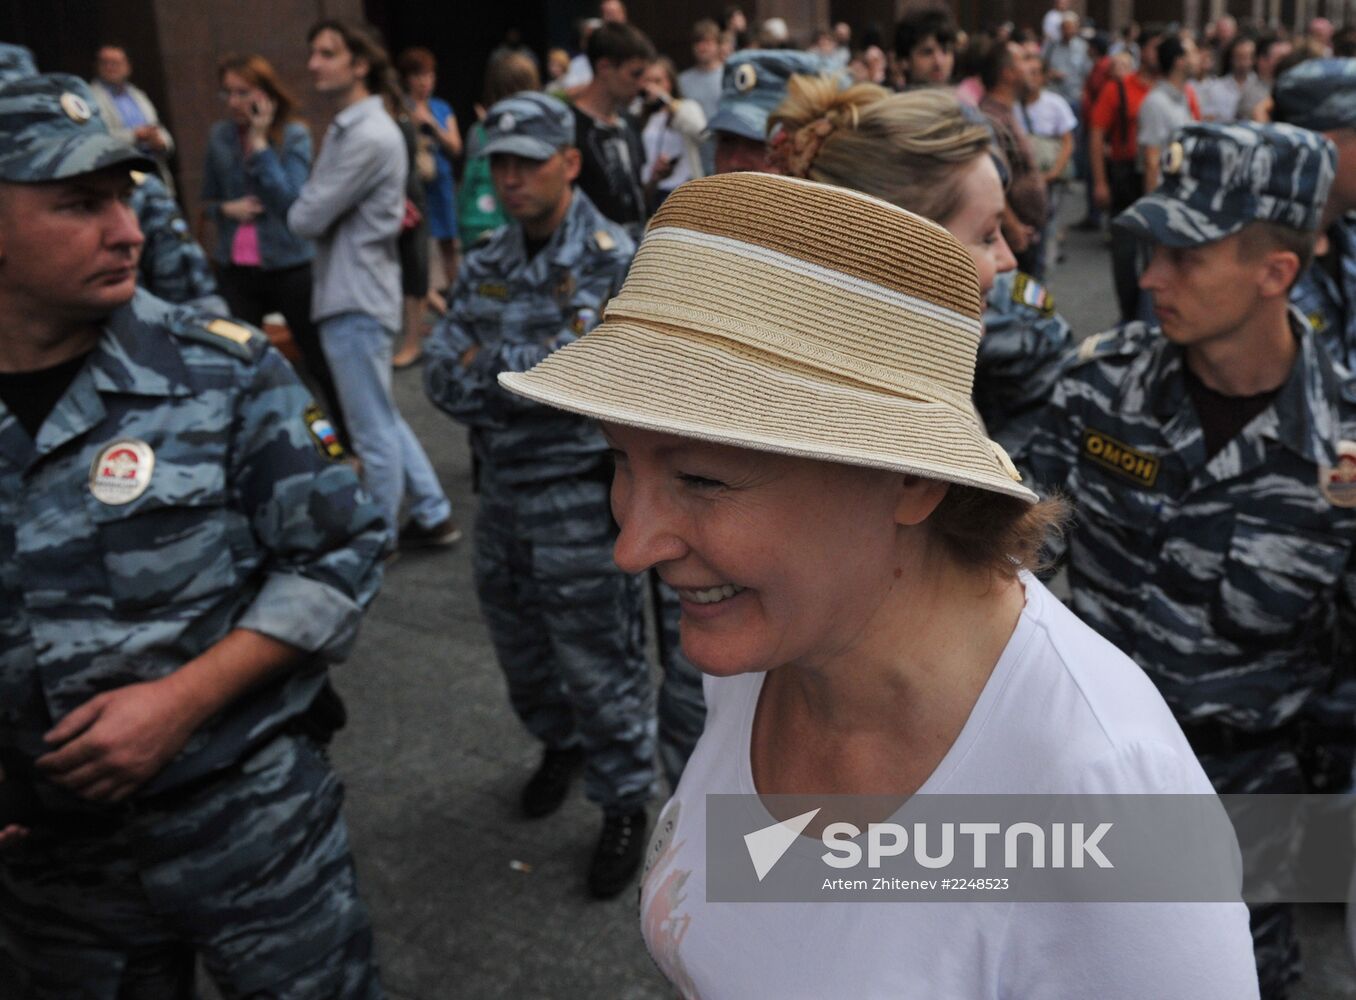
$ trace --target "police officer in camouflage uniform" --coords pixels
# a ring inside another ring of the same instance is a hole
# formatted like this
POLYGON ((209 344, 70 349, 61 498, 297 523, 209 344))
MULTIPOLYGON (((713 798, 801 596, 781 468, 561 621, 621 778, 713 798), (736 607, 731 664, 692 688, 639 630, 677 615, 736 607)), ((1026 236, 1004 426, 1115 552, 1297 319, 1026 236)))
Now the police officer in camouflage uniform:
POLYGON ((640 581, 617 570, 610 554, 616 531, 610 514, 608 446, 594 422, 528 402, 499 388, 495 377, 502 371, 523 371, 593 327, 628 269, 635 247, 623 228, 607 220, 573 183, 580 167, 572 113, 565 104, 545 94, 523 93, 496 103, 487 116, 485 145, 497 194, 512 222, 486 236, 466 255, 445 316, 428 341, 425 384, 432 402, 470 428, 480 502, 475 534, 474 571, 483 613, 509 686, 511 704, 529 731, 546 745, 542 763, 522 792, 522 808, 529 817, 547 816, 562 803, 579 762, 585 767, 586 793, 605 813, 603 829, 589 873, 589 890, 600 899, 614 895, 627 885, 641 861, 646 806, 653 779, 654 736, 643 647, 640 581))
MULTIPOLYGON (((1164 153, 1164 182, 1115 221, 1156 246, 1140 284, 1154 293, 1159 327, 1135 323, 1083 343, 1019 463, 1040 486, 1064 490, 1078 509, 1067 552, 1073 609, 1140 664, 1159 686, 1219 792, 1303 792, 1296 752, 1296 722, 1307 700, 1324 688, 1349 651, 1356 616, 1356 398, 1297 311, 1289 310, 1288 291, 1310 254, 1336 164, 1333 146, 1319 134, 1287 125, 1199 124, 1180 129, 1164 153)), ((1298 951, 1288 907, 1265 906, 1251 914, 1263 997, 1283 997, 1298 974, 1298 951)))
POLYGON ((1017 453, 1035 430, 1041 411, 1070 360, 1073 341, 1070 326, 1056 310, 1054 297, 1046 287, 1027 274, 1015 270, 998 274, 986 300, 982 318, 984 333, 979 345, 974 385, 974 402, 990 437, 999 442, 1009 454, 1017 453))
POLYGON ((285 362, 257 331, 166 303, 135 287, 135 262, 142 238, 127 204, 133 167, 149 168, 143 155, 98 127, 85 85, 74 76, 31 76, 0 86, 0 501, 0 977, 0 993, 32 999, 192 998, 195 951, 225 997, 372 998, 381 996, 340 806, 342 793, 320 743, 341 720, 342 709, 327 682, 326 664, 343 657, 377 586, 386 531, 320 414, 285 362))
MULTIPOLYGON (((230 313, 225 302, 216 292, 216 283, 206 254, 194 238, 173 195, 155 172, 135 171, 131 206, 144 237, 139 264, 139 284, 165 301, 195 306, 214 315, 226 316, 230 313)), ((21 46, 0 43, 0 84, 36 75, 37 69, 29 50, 21 46)), ((103 125, 98 106, 91 94, 81 91, 93 112, 92 124, 103 125)))
POLYGON ((1302 276, 1292 293, 1292 300, 1309 321, 1334 358, 1349 371, 1356 372, 1356 58, 1306 60, 1282 75, 1275 85, 1274 118, 1325 134, 1338 149, 1338 171, 1323 220, 1327 245, 1302 276))
POLYGON ((177 202, 168 188, 155 172, 136 171, 133 175, 135 185, 130 204, 145 238, 139 265, 139 284, 156 296, 172 303, 190 305, 214 316, 229 316, 230 312, 225 300, 218 296, 216 282, 207 254, 193 236, 177 202))
POLYGON ((767 121, 770 114, 785 98, 790 77, 797 74, 816 75, 825 69, 820 57, 803 52, 787 50, 742 50, 731 55, 724 64, 721 93, 717 113, 708 123, 708 131, 715 139, 715 170, 716 174, 739 171, 775 172, 767 156, 767 121))

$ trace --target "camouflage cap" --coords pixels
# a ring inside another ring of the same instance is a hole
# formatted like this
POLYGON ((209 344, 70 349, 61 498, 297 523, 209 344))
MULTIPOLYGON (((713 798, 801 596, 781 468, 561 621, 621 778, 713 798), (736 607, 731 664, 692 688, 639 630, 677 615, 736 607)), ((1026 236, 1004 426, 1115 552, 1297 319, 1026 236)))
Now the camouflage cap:
POLYGON ((1335 174, 1336 154, 1334 145, 1319 133, 1289 125, 1241 123, 1230 124, 1202 123, 1179 128, 1161 154, 1162 184, 1119 215, 1113 223, 1154 242, 1170 247, 1187 247, 1218 241, 1254 222, 1271 222, 1302 231, 1316 231, 1335 174))
POLYGON ((23 46, 7 43, 0 43, 0 84, 36 75, 38 71, 30 50, 23 46))
POLYGON ((47 74, 13 80, 0 86, 0 182, 33 183, 74 177, 117 165, 154 171, 155 163, 135 148, 112 137, 98 115, 93 95, 83 80, 68 74, 47 74))
POLYGON ((825 67, 820 57, 803 52, 790 50, 743 50, 735 53, 725 62, 718 111, 707 124, 708 132, 725 132, 759 142, 766 140, 767 118, 785 98, 790 77, 799 74, 813 75, 824 71, 825 67))
POLYGON ((1277 80, 1274 89, 1274 119, 1317 131, 1327 131, 1339 128, 1356 128, 1356 58, 1308 59, 1287 71, 1277 80))
POLYGON ((575 122, 573 112, 563 101, 544 93, 525 91, 504 99, 492 106, 485 118, 486 139, 480 151, 485 157, 496 153, 508 153, 535 160, 547 160, 562 148, 575 145, 575 122))

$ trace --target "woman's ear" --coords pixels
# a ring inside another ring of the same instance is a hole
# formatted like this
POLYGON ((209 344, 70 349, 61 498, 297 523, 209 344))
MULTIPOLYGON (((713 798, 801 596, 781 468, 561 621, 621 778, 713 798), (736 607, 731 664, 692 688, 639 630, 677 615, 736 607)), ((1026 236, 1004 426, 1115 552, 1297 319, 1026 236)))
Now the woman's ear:
POLYGON ((945 482, 913 475, 906 474, 899 477, 899 494, 895 509, 896 524, 913 526, 920 524, 930 516, 946 494, 949 485, 945 482))

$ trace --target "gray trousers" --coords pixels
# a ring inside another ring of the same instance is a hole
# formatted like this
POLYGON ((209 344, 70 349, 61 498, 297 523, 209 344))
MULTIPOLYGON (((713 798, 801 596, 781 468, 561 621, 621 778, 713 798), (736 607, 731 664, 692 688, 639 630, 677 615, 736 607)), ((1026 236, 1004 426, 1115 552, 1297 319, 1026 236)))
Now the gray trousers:
POLYGON ((507 681, 511 704, 526 728, 549 748, 582 747, 585 757, 585 794, 609 813, 642 808, 650 797, 654 776, 655 731, 647 665, 644 654, 641 580, 619 571, 611 559, 615 535, 605 483, 589 479, 562 479, 543 484, 503 486, 482 473, 473 559, 475 579, 483 616, 507 681))
POLYGON ((0 995, 36 1000, 191 1000, 194 996, 195 954, 227 1000, 379 1000, 383 996, 372 954, 372 932, 359 893, 345 825, 341 816, 342 786, 318 748, 305 738, 282 736, 265 745, 235 768, 184 793, 171 792, 124 808, 124 819, 100 835, 35 834, 0 858, 0 995))

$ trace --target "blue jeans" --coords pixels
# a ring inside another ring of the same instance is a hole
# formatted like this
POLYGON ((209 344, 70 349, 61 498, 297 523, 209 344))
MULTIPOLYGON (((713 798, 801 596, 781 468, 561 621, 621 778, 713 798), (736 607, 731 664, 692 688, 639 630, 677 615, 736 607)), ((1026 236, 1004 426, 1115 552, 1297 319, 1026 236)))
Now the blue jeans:
POLYGON ((399 531, 402 499, 407 497, 410 518, 422 527, 432 527, 451 516, 451 506, 421 445, 398 411, 393 397, 391 360, 395 335, 371 316, 358 312, 347 312, 320 320, 320 339, 344 413, 354 451, 362 462, 364 483, 384 513, 393 531, 399 531))

